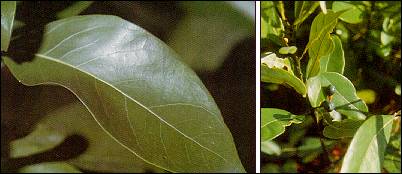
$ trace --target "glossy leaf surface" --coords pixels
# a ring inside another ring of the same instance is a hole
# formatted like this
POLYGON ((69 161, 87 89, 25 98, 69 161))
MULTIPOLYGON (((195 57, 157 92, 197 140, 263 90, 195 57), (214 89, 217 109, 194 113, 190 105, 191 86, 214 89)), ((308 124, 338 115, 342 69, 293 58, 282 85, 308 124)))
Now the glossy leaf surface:
POLYGON ((341 170, 342 173, 349 173, 353 172, 358 173, 362 172, 365 173, 380 173, 382 168, 384 157, 385 150, 390 137, 393 119, 393 116, 387 115, 377 115, 371 117, 363 123, 356 133, 352 140, 344 157, 341 170))
POLYGON ((192 70, 180 62, 177 55, 161 41, 141 28, 117 17, 102 15, 87 15, 67 18, 50 23, 46 26, 43 42, 39 51, 33 61, 18 64, 9 59, 5 59, 6 64, 17 79, 27 85, 54 84, 63 86, 73 92, 87 108, 104 131, 122 146, 145 161, 172 172, 244 172, 229 130, 226 126, 214 101, 200 80, 192 70))
POLYGON ((16 2, 14 1, 1 1, 1 51, 7 51, 11 38, 12 31, 13 25, 16 9, 16 2))
POLYGON ((332 101, 337 108, 337 112, 347 116, 352 119, 362 120, 367 117, 361 112, 368 112, 368 109, 366 105, 363 101, 355 102, 360 99, 356 96, 356 91, 353 85, 347 78, 340 74, 335 72, 325 72, 315 77, 308 79, 306 85, 307 89, 307 93, 311 106, 316 107, 320 106, 322 102, 326 99, 325 89, 330 85, 334 85, 336 89, 335 94, 334 92, 332 101))

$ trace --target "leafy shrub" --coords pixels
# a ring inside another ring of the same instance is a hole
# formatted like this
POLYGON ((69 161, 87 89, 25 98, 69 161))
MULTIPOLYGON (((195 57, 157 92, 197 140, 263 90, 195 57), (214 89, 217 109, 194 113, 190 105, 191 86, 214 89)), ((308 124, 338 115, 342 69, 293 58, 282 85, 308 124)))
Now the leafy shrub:
POLYGON ((392 172, 400 173, 400 91, 400 57, 400 2, 347 2, 335 1, 331 2, 317 1, 276 2, 264 1, 261 5, 261 107, 261 128, 262 172, 392 172), (288 51, 292 47, 297 47, 296 51, 288 51), (355 85, 363 89, 356 92, 355 85))

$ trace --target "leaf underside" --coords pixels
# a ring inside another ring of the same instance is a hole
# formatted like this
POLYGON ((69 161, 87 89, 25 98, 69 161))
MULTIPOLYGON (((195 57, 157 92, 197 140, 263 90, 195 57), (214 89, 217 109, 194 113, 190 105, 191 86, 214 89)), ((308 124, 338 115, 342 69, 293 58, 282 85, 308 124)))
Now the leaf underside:
POLYGON ((26 85, 30 86, 44 84, 59 85, 68 89, 76 95, 94 117, 103 130, 122 146, 145 161, 172 172, 244 172, 229 130, 226 126, 214 101, 203 84, 191 69, 178 61, 178 56, 161 41, 141 28, 117 17, 104 15, 87 15, 67 18, 50 23, 46 26, 42 45, 35 58, 30 62, 18 64, 7 58, 3 60, 17 79, 26 85))

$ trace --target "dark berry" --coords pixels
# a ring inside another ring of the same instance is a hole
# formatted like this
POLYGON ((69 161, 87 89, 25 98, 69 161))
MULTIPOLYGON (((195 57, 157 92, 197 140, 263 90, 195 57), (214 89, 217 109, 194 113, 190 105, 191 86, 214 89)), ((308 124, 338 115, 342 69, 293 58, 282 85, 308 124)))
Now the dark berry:
POLYGON ((333 102, 324 101, 322 104, 322 105, 327 112, 330 112, 334 110, 335 108, 335 106, 333 102))
POLYGON ((326 92, 327 96, 332 96, 334 93, 335 95, 336 89, 334 85, 329 85, 327 88, 326 92))

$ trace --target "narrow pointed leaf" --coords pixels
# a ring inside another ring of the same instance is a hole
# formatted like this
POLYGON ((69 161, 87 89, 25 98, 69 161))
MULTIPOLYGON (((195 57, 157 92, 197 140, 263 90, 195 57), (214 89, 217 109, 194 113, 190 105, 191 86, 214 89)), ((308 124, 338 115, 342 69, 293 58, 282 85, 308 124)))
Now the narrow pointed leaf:
POLYGON ((304 115, 294 115, 287 111, 279 109, 273 108, 262 108, 261 111, 261 141, 266 141, 271 140, 284 133, 285 129, 286 126, 290 126, 293 123, 300 123, 304 121, 305 117, 304 115))
POLYGON ((344 11, 339 12, 335 13, 330 10, 329 9, 327 14, 321 13, 315 17, 312 24, 310 32, 309 41, 305 49, 304 54, 308 49, 309 59, 307 67, 306 72, 307 79, 314 76, 318 74, 320 70, 320 58, 329 54, 333 51, 334 47, 334 43, 332 42, 332 38, 330 34, 336 25, 338 16, 344 12, 344 11))
POLYGON ((65 9, 61 11, 56 14, 57 18, 62 19, 60 18, 65 18, 77 15, 79 14, 88 8, 93 2, 94 1, 76 1, 78 2, 73 2, 75 3, 65 9))
POLYGON ((319 5, 319 2, 315 1, 295 1, 295 17, 296 19, 293 25, 299 25, 311 15, 316 9, 319 5))
POLYGON ((352 140, 350 144, 343 160, 341 171, 343 173, 380 173, 382 168, 384 157, 385 150, 390 137, 393 119, 393 116, 389 115, 377 115, 371 117, 363 123, 356 133, 352 140))
POLYGON ((345 63, 344 52, 342 47, 342 43, 338 36, 334 35, 333 38, 334 49, 333 50, 329 55, 321 57, 320 64, 320 72, 336 72, 343 75, 345 63))
POLYGON ((16 8, 16 2, 14 1, 1 1, 1 51, 7 51, 11 38, 12 31, 15 14, 16 8))
POLYGON ((224 123, 217 106, 205 87, 193 71, 178 60, 178 56, 161 41, 141 28, 118 17, 102 15, 90 15, 86 16, 76 16, 52 22, 46 26, 42 45, 35 58, 30 62, 18 64, 9 59, 4 59, 6 64, 17 79, 27 85, 53 84, 62 86, 73 92, 87 108, 104 131, 122 146, 145 161, 167 170, 174 172, 244 172, 229 130, 224 123))
POLYGON ((334 85, 337 91, 333 95, 332 101, 336 107, 338 107, 337 112, 347 116, 352 119, 363 120, 367 117, 362 112, 368 112, 368 109, 366 105, 363 101, 355 102, 355 101, 359 100, 358 96, 356 95, 356 91, 353 85, 347 78, 340 74, 335 72, 326 72, 307 80, 306 85, 307 89, 307 93, 310 103, 314 107, 319 107, 324 100, 326 100, 326 96, 325 92, 326 88, 330 85, 334 85), (355 103, 348 104, 352 102, 355 103))

